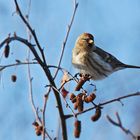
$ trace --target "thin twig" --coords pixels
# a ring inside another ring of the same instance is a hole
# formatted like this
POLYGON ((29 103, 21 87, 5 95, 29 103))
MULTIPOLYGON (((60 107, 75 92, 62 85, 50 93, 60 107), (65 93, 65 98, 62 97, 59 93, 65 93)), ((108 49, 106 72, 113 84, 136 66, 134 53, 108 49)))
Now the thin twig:
MULTIPOLYGON (((30 57, 30 49, 28 49, 28 54, 27 58, 28 56, 27 62, 26 62, 28 67, 27 68, 28 73, 27 71, 28 75, 29 87, 29 98, 31 103, 32 109, 34 113, 35 117, 38 122, 41 122, 41 120, 39 116, 38 117, 38 112, 35 106, 34 100, 33 97, 32 83, 33 78, 31 77, 30 64, 29 66, 30 61, 29 63, 30 57)), ((16 66, 16 64, 14 65, 15 64, 11 65, 7 65, 7 67, 16 66)), ((28 38, 29 43, 31 41, 30 38, 28 38)), ((16 63, 19 64, 21 63, 16 63)), ((29 37, 29 33, 28 36, 29 37)), ((29 18, 29 15, 28 16, 29 18)))
MULTIPOLYGON (((73 13, 71 18, 70 23, 68 26, 65 38, 64 39, 62 46, 62 48, 59 60, 58 65, 58 67, 60 67, 64 53, 64 52, 66 45, 69 35, 71 29, 75 16, 78 6, 77 0, 73 0, 74 2, 74 8, 73 13)), ((57 69, 55 73, 54 78, 55 79, 58 73, 59 69, 57 69)))
POLYGON ((53 89, 55 90, 61 95, 65 102, 67 108, 68 107, 69 108, 73 115, 73 117, 76 117, 75 113, 67 101, 63 96, 59 90, 52 86, 53 89))
POLYGON ((42 121, 43 131, 42 140, 45 140, 45 133, 49 139, 49 140, 53 140, 52 139, 46 130, 45 126, 46 128, 45 121, 46 116, 45 115, 47 103, 49 94, 51 91, 51 87, 49 87, 48 91, 44 96, 44 100, 42 114, 42 121))
MULTIPOLYGON (((30 59, 30 49, 28 49, 28 60, 27 58, 28 66, 28 71, 29 85, 29 90, 30 88, 29 94, 32 107, 33 111, 34 113, 35 111, 36 119, 36 120, 40 122, 40 123, 43 127, 43 130, 42 139, 45 140, 45 135, 50 139, 48 140, 52 140, 50 136, 46 130, 45 127, 45 111, 44 111, 46 108, 46 97, 45 99, 44 106, 43 115, 43 119, 42 121, 38 115, 37 110, 34 103, 32 89, 32 79, 34 78, 31 78, 30 65, 29 63, 30 59)), ((28 23, 29 21, 29 17, 31 5, 31 0, 29 0, 29 3, 28 12, 26 16, 28 23)), ((28 27, 27 30, 28 41, 31 42, 31 38, 32 36, 28 27)))
MULTIPOLYGON (((46 76, 47 77, 50 84, 51 85, 55 87, 56 87, 56 85, 54 81, 50 71, 47 65, 43 63, 39 56, 37 52, 31 43, 27 40, 16 35, 16 36, 11 37, 7 37, 1 44, 0 42, 0 47, 1 49, 3 45, 8 42, 9 43, 16 40, 24 44, 28 47, 29 47, 34 56, 39 64, 43 70, 46 76)), ((62 130, 62 134, 63 140, 67 140, 67 133, 66 126, 66 122, 64 118, 64 114, 61 101, 60 96, 55 90, 53 90, 57 103, 58 108, 61 121, 62 130)))
POLYGON ((32 82, 33 78, 32 79, 31 74, 29 64, 28 65, 28 74, 29 88, 29 98, 31 103, 32 109, 35 115, 36 120, 40 122, 41 121, 39 116, 38 115, 37 108, 36 110, 35 104, 33 98, 32 86, 32 82))
MULTIPOLYGON (((133 93, 123 96, 113 99, 109 100, 110 101, 106 101, 104 102, 99 104, 98 106, 102 107, 108 104, 112 103, 117 102, 123 99, 135 96, 140 96, 140 92, 135 92, 137 93, 133 93)), ((83 114, 96 108, 97 107, 92 107, 90 108, 89 108, 81 112, 76 113, 75 115, 77 116, 83 114)), ((69 118, 74 117, 72 116, 74 115, 70 114, 66 116, 68 117, 66 118, 69 118)))
MULTIPOLYGON (((57 89, 54 79, 52 76, 52 75, 48 67, 47 68, 46 60, 45 62, 43 55, 43 61, 38 54, 37 50, 36 50, 32 44, 28 42, 28 40, 22 38, 15 35, 12 37, 10 37, 10 36, 3 41, 0 45, 0 48, 6 43, 8 42, 9 43, 15 40, 16 40, 23 43, 24 44, 29 47, 31 51, 35 57, 37 61, 40 65, 44 72, 50 84, 51 85, 55 87, 57 89)), ((55 90, 53 89, 54 94, 56 99, 59 113, 61 121, 62 131, 62 136, 63 140, 67 140, 67 130, 65 117, 62 105, 61 100, 59 93, 55 90)), ((41 54, 43 54, 43 51, 39 44, 38 40, 34 31, 30 26, 24 17, 20 10, 18 5, 17 0, 14 0, 16 7, 18 13, 27 27, 28 27, 32 34, 34 38, 37 45, 37 46, 41 52, 41 54)))
POLYGON ((136 96, 140 96, 140 92, 135 92, 137 93, 134 93, 123 96, 110 100, 103 103, 100 103, 100 106, 105 106, 103 105, 109 104, 115 102, 120 102, 120 100, 130 97, 136 96))
POLYGON ((69 76, 71 76, 76 83, 78 83, 78 79, 77 81, 76 76, 73 76, 69 71, 64 68, 52 65, 48 65, 48 68, 55 68, 61 70, 62 70, 63 74, 65 72, 67 72, 69 76))
MULTIPOLYGON (((29 63, 30 59, 30 50, 28 47, 27 50, 28 48, 27 53, 27 62, 25 62, 24 65, 26 63, 27 65, 27 72, 28 76, 26 77, 28 77, 29 87, 29 97, 32 109, 36 119, 36 121, 40 123, 41 124, 42 123, 41 119, 38 114, 38 110, 35 105, 33 97, 33 93, 32 82, 33 78, 31 77, 30 64, 29 65, 30 61, 29 63)), ((27 27, 27 32, 28 42, 31 43, 31 41, 30 32, 28 28, 27 27)), ((26 16, 28 22, 29 18, 30 8, 31 4, 30 6, 31 2, 31 0, 30 0, 29 4, 28 13, 26 16)), ((11 63, 11 65, 7 65, 5 68, 7 67, 16 66, 20 64, 21 64, 20 60, 18 63, 12 65, 11 63)))
POLYGON ((71 78, 69 79, 63 83, 60 87, 61 88, 58 88, 59 91, 63 88, 65 84, 70 82, 71 81, 75 79, 71 78))
POLYGON ((18 62, 20 63, 16 63, 5 65, 0 65, 0 71, 1 71, 7 68, 17 66, 24 65, 37 64, 39 63, 37 62, 18 62))
POLYGON ((135 140, 137 139, 137 135, 136 137, 130 130, 125 128, 123 125, 119 115, 117 111, 116 113, 117 121, 114 121, 108 114, 107 117, 108 121, 112 124, 120 128, 124 133, 128 135, 128 134, 132 136, 131 137, 135 140))
POLYGON ((41 47, 35 32, 35 30, 33 30, 31 26, 24 16, 23 15, 17 2, 17 0, 13 0, 15 1, 16 9, 16 11, 19 15, 22 20, 25 24, 31 33, 33 37, 40 52, 42 56, 44 64, 45 63, 46 65, 46 61, 44 53, 42 48, 41 47))
POLYGON ((29 47, 31 51, 40 65, 44 66, 44 64, 40 58, 35 48, 33 47, 36 45, 31 44, 28 40, 20 37, 16 35, 15 35, 11 37, 9 36, 4 40, 0 43, 0 50, 4 45, 5 44, 8 42, 9 43, 13 41, 18 41, 24 44, 28 47, 29 47))

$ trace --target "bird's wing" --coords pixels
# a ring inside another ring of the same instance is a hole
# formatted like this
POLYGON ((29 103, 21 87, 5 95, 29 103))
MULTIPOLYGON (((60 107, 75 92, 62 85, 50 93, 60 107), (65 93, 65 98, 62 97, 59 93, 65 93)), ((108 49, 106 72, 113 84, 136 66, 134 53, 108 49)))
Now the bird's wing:
POLYGON ((109 53, 96 46, 96 49, 93 51, 100 56, 105 62, 110 63, 113 68, 115 69, 115 68, 124 66, 124 63, 121 62, 115 57, 109 53))

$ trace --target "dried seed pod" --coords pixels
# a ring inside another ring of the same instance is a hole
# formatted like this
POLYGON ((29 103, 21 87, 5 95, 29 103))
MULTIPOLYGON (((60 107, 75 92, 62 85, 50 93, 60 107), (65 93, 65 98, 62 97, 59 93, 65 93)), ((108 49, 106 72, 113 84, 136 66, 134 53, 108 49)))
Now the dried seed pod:
POLYGON ((97 107, 95 113, 91 118, 92 121, 97 121, 101 116, 101 108, 99 107, 97 107))
POLYGON ((75 126, 74 130, 74 134, 75 138, 79 138, 80 137, 81 129, 81 121, 77 120, 76 120, 74 124, 74 128, 75 126))
POLYGON ((33 122, 32 124, 35 128, 35 132, 37 136, 40 136, 42 134, 43 130, 43 126, 40 126, 38 122, 34 121, 36 122, 33 122))
POLYGON ((63 97, 66 98, 66 96, 67 96, 69 92, 63 87, 62 86, 61 92, 63 97))
POLYGON ((71 93, 70 95, 70 99, 72 103, 75 103, 76 101, 76 97, 74 93, 71 93))
POLYGON ((70 96, 70 100, 71 100, 76 97, 74 93, 71 93, 70 96))
POLYGON ((84 107, 83 106, 83 101, 81 96, 77 96, 77 101, 76 101, 78 108, 77 107, 78 111, 78 112, 82 112, 84 107))
POLYGON ((11 78, 12 82, 16 82, 17 78, 17 76, 16 75, 12 75, 11 78))
POLYGON ((86 81, 87 80, 85 80, 81 77, 76 87, 75 86, 75 91, 79 91, 82 87, 86 81))
POLYGON ((97 96, 93 93, 91 94, 84 99, 85 102, 88 103, 93 101, 96 97, 97 96))
POLYGON ((84 100, 84 102, 89 103, 88 97, 85 97, 84 100))
POLYGON ((43 133, 42 132, 37 130, 36 131, 36 135, 39 136, 43 133))
POLYGON ((91 77, 88 75, 82 75, 82 77, 80 77, 79 81, 76 87, 75 86, 75 91, 79 91, 82 87, 86 81, 89 81, 91 77))
POLYGON ((10 48, 9 44, 6 44, 4 51, 4 54, 5 58, 8 58, 10 52, 10 48))
POLYGON ((43 131, 43 127, 41 126, 39 126, 35 128, 36 135, 39 136, 41 135, 43 131))
POLYGON ((38 121, 37 123, 36 121, 32 123, 33 126, 38 127, 39 126, 38 121))
POLYGON ((74 103, 78 100, 77 99, 76 97, 72 99, 71 102, 74 103))
POLYGON ((77 110, 78 106, 77 102, 75 102, 74 105, 74 109, 77 110))

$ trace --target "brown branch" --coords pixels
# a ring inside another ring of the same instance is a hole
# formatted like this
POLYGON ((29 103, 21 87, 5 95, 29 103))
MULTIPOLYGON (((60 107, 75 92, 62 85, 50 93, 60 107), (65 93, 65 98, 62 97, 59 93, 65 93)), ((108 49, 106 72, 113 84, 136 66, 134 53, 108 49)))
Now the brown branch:
POLYGON ((115 102, 120 102, 120 100, 130 97, 136 96, 140 96, 140 92, 136 92, 136 93, 129 94, 124 96, 119 97, 115 99, 110 100, 100 104, 98 105, 103 106, 105 105, 108 104, 115 102))
POLYGON ((1 71, 7 68, 17 66, 24 65, 37 64, 39 63, 37 62, 17 62, 19 63, 15 63, 6 65, 0 65, 0 71, 1 71))
MULTIPOLYGON (((30 64, 28 61, 28 74, 29 88, 29 95, 32 108, 33 111, 35 115, 36 121, 40 123, 41 126, 42 124, 43 128, 43 140, 45 140, 45 135, 50 139, 48 140, 52 140, 52 139, 48 133, 45 128, 45 111, 44 111, 46 108, 46 99, 48 98, 45 98, 44 106, 43 111, 43 119, 42 121, 38 114, 37 107, 36 109, 33 97, 32 86, 32 79, 30 69, 29 63, 30 64)), ((29 60, 29 57, 28 58, 29 60)))
MULTIPOLYGON (((62 46, 62 48, 59 60, 58 65, 58 67, 60 67, 64 53, 64 52, 66 45, 69 35, 71 29, 75 16, 78 6, 77 0, 73 0, 74 2, 74 8, 73 13, 71 18, 70 23, 68 26, 65 38, 64 39, 62 46)), ((59 69, 57 69, 55 73, 54 78, 55 79, 58 73, 59 69)))
MULTIPOLYGON (((106 101, 104 102, 99 104, 98 106, 102 107, 108 104, 112 103, 117 102, 123 99, 135 96, 140 96, 140 92, 135 92, 137 93, 134 93, 123 96, 113 99, 109 100, 110 101, 106 101)), ((89 108, 81 112, 76 113, 75 115, 77 116, 83 114, 96 108, 96 106, 89 108)), ((70 118, 74 116, 72 114, 68 114, 67 117, 68 118, 70 118)))
MULTIPOLYGON (((21 38, 17 36, 9 37, 4 40, 0 45, 0 49, 6 42, 10 43, 12 41, 16 40, 23 43, 24 44, 29 47, 31 51, 35 57, 37 61, 40 65, 44 71, 46 75, 46 77, 47 77, 50 84, 51 85, 57 89, 56 85, 50 71, 47 66, 44 55, 43 50, 40 45, 34 30, 31 27, 27 20, 26 20, 21 12, 21 11, 17 2, 17 0, 14 0, 16 7, 16 9, 18 13, 22 20, 28 28, 29 30, 32 34, 39 50, 40 50, 43 60, 40 58, 36 50, 32 44, 25 39, 21 38)), ((62 134, 63 140, 67 140, 67 133, 66 126, 66 122, 62 106, 61 99, 59 93, 55 90, 53 89, 54 94, 56 98, 58 108, 61 121, 62 130, 62 134)), ((66 38, 68 38, 67 36, 66 38)))
POLYGON ((52 139, 47 132, 45 126, 46 128, 45 121, 45 115, 47 103, 49 94, 51 91, 51 87, 49 87, 48 91, 44 96, 44 101, 42 113, 42 123, 43 129, 43 133, 42 137, 43 135, 42 139, 45 140, 45 134, 47 134, 47 137, 51 140, 52 140, 52 139))
MULTIPOLYGON (((30 61, 30 49, 28 49, 27 64, 28 68, 27 71, 28 69, 28 74, 29 88, 29 95, 32 108, 33 111, 35 115, 36 121, 37 122, 39 122, 41 127, 42 125, 43 127, 43 133, 42 131, 43 135, 42 133, 43 137, 43 140, 45 140, 45 135, 51 140, 52 140, 50 136, 46 130, 45 129, 45 125, 43 121, 41 119, 38 114, 38 111, 36 107, 35 106, 34 99, 33 98, 32 83, 33 78, 31 77, 30 64, 32 64, 28 61, 30 61)), ((28 14, 26 16, 27 21, 29 21, 29 16, 31 4, 31 0, 29 2, 28 14)), ((32 35, 31 35, 29 30, 27 27, 27 31, 28 41, 31 42, 31 39, 32 35)), ((37 62, 36 64, 38 64, 37 62)))
MULTIPOLYGON (((16 60, 16 63, 4 65, 0 65, 0 71, 4 70, 5 69, 10 67, 23 65, 34 64, 40 64, 37 62, 23 62, 19 60, 16 60)), ((69 75, 74 78, 75 77, 71 75, 73 74, 71 74, 65 69, 61 67, 58 67, 54 65, 47 65, 48 68, 56 68, 57 70, 57 68, 63 71, 61 72, 65 72, 64 71, 68 72, 69 75)))
MULTIPOLYGON (((33 45, 27 40, 17 36, 12 36, 14 37, 8 37, 1 43, 0 44, 0 48, 6 43, 8 42, 9 43, 16 40, 17 41, 18 41, 24 44, 28 47, 29 47, 31 51, 35 57, 37 61, 40 65, 44 71, 47 77, 49 82, 51 83, 49 84, 57 88, 53 78, 50 72, 50 71, 45 63, 43 62, 42 61, 39 56, 33 45)), ((61 121, 62 128, 62 132, 63 140, 67 140, 67 134, 66 123, 63 110, 61 101, 59 93, 58 93, 54 90, 53 90, 57 103, 58 108, 61 121)))
POLYGON ((116 113, 117 121, 114 121, 111 117, 107 115, 107 118, 110 123, 120 128, 124 133, 128 135, 128 134, 131 135, 132 138, 136 140, 137 138, 138 137, 134 135, 130 130, 125 128, 122 124, 122 122, 118 113, 117 111, 116 113))
POLYGON ((29 48, 34 55, 35 57, 38 61, 38 63, 44 65, 44 64, 40 58, 37 52, 34 47, 36 45, 31 44, 28 40, 20 37, 16 35, 15 35, 11 37, 9 36, 2 42, 0 44, 0 50, 4 45, 5 44, 8 42, 9 43, 13 41, 18 41, 24 44, 28 47, 29 47, 29 48))
POLYGON ((16 11, 19 15, 22 20, 27 27, 31 33, 35 41, 38 48, 39 49, 43 59, 43 62, 46 64, 45 56, 42 48, 41 47, 35 32, 35 30, 33 30, 31 26, 24 16, 23 15, 17 2, 17 0, 14 0, 16 7, 16 11))
POLYGON ((75 79, 71 78, 69 79, 63 83, 62 84, 60 87, 59 89, 58 87, 58 91, 60 91, 64 86, 66 84, 75 79))
MULTIPOLYGON (((67 101, 63 96, 61 92, 59 90, 52 86, 52 88, 58 92, 62 97, 63 98, 66 105, 66 107, 68 107, 72 113, 74 118, 75 117, 76 117, 75 113, 67 101)), ((65 119, 68 119, 66 117, 68 116, 66 116, 65 119)))
POLYGON ((30 68, 28 64, 28 74, 29 88, 29 98, 31 103, 32 109, 34 113, 35 117, 38 122, 41 122, 41 120, 39 116, 38 117, 38 112, 35 106, 35 104, 33 98, 32 84, 32 80, 33 80, 31 76, 30 68))

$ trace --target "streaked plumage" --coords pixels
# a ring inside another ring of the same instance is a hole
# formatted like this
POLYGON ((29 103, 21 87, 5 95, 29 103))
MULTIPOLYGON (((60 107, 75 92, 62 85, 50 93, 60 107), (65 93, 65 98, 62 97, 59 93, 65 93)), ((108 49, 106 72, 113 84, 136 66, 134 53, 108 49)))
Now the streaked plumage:
POLYGON ((72 52, 72 62, 74 66, 80 70, 80 73, 87 74, 88 74, 93 77, 92 78, 92 79, 97 80, 105 78, 112 73, 119 70, 127 68, 140 68, 140 66, 138 66, 128 65, 123 63, 116 58, 114 56, 98 47, 94 44, 94 38, 91 34, 87 33, 84 33, 80 35, 76 41, 75 47, 74 48, 72 52))

